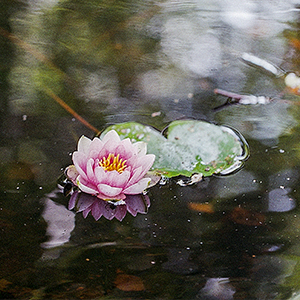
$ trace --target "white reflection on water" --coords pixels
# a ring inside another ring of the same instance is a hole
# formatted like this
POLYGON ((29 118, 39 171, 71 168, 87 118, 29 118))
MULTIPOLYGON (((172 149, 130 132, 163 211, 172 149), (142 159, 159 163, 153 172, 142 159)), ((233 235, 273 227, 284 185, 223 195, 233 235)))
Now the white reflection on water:
POLYGON ((235 288, 230 285, 229 278, 209 278, 206 283, 204 287, 205 288, 202 288, 198 296, 205 300, 215 300, 219 299, 226 300, 234 299, 233 297, 236 291, 235 288))
POLYGON ((209 32, 201 32, 200 33, 197 20, 190 20, 186 17, 175 17, 175 16, 166 21, 162 35, 161 45, 164 53, 171 59, 174 64, 179 66, 183 71, 192 72, 203 77, 211 75, 212 71, 220 67, 221 65, 221 46, 218 38, 209 32))
POLYGON ((296 204, 295 199, 294 199, 288 195, 291 191, 290 187, 286 189, 284 188, 278 188, 273 190, 268 193, 268 209, 269 211, 278 212, 284 212, 289 211, 295 208, 296 204))
POLYGON ((42 216, 47 223, 47 228, 46 233, 48 237, 49 235, 49 240, 41 245, 42 247, 47 249, 57 247, 62 245, 68 242, 70 238, 72 232, 75 227, 75 213, 71 212, 64 206, 60 204, 56 203, 48 197, 44 200, 44 211, 42 216))
MULTIPOLYGON (((284 62, 284 57, 287 46, 281 34, 285 30, 291 28, 289 23, 297 19, 296 1, 289 0, 273 1, 226 0, 222 1, 207 1, 203 0, 185 1, 168 1, 161 3, 161 14, 155 16, 151 19, 147 30, 149 35, 160 38, 160 47, 156 54, 157 61, 161 67, 156 69, 147 71, 143 74, 138 74, 139 87, 146 95, 154 97, 179 97, 184 96, 188 93, 194 93, 196 88, 195 78, 211 77, 217 79, 219 86, 224 81, 232 90, 239 91, 246 83, 248 75, 239 61, 240 56, 244 52, 254 53, 279 65, 284 62)), ((268 89, 268 93, 274 90, 273 86, 268 89)))
POLYGON ((244 170, 239 171, 238 181, 238 185, 236 176, 229 176, 223 177, 218 180, 214 182, 214 191, 219 198, 222 199, 227 198, 234 197, 239 194, 245 193, 249 193, 257 191, 260 189, 260 183, 256 180, 256 176, 252 173, 244 170))
POLYGON ((292 186, 298 181, 299 175, 297 171, 290 169, 282 170, 280 173, 269 176, 269 188, 270 192, 268 194, 268 210, 275 212, 284 212, 292 210, 296 207, 296 200, 289 195, 292 193, 292 186))
POLYGON ((227 109, 227 111, 224 111, 221 117, 221 122, 236 128, 247 138, 251 138, 260 141, 266 145, 271 146, 278 144, 278 138, 282 135, 289 132, 296 124, 296 122, 292 115, 289 114, 288 109, 288 104, 276 101, 267 105, 261 106, 242 106, 238 105, 227 109))

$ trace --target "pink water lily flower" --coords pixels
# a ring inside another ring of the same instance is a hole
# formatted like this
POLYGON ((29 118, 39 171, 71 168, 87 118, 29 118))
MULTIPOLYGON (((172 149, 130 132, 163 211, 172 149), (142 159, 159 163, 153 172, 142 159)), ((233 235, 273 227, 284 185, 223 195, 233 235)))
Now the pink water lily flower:
POLYGON ((147 144, 143 142, 132 143, 128 138, 121 140, 116 131, 111 130, 101 139, 96 137, 92 140, 84 136, 81 137, 78 142, 78 149, 73 153, 72 158, 74 165, 68 167, 66 173, 68 177, 82 192, 93 195, 105 201, 117 201, 124 200, 127 195, 134 195, 142 193, 146 189, 150 183, 150 178, 145 176, 153 164, 156 156, 152 154, 146 154, 147 150, 147 144))

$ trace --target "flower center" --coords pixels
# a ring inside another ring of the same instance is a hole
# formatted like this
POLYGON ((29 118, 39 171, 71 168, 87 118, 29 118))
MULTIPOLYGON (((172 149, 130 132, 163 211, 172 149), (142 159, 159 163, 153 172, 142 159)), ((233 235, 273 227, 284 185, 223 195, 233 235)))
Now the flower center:
POLYGON ((107 157, 103 157, 100 161, 99 163, 102 168, 106 171, 114 171, 114 170, 120 173, 122 173, 127 167, 126 162, 127 161, 119 158, 119 153, 116 157, 114 154, 110 153, 107 157))

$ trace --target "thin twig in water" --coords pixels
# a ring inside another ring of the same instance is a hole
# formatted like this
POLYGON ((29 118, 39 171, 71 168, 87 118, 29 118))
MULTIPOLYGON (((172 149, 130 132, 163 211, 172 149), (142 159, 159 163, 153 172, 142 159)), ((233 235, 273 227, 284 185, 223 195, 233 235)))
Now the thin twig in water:
POLYGON ((101 133, 100 132, 100 131, 88 122, 77 113, 67 104, 51 90, 49 88, 45 88, 45 92, 60 105, 67 111, 74 116, 74 117, 88 128, 95 132, 97 134, 101 133))

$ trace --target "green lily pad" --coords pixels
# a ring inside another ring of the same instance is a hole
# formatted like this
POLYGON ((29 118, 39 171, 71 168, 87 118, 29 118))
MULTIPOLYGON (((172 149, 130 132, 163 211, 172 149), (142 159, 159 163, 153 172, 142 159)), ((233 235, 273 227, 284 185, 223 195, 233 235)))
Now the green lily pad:
POLYGON ((196 173, 205 176, 210 176, 213 174, 227 174, 239 169, 248 155, 248 147, 246 142, 240 134, 230 128, 222 126, 218 126, 207 122, 191 120, 185 120, 181 121, 174 121, 168 127, 166 133, 166 137, 154 128, 134 122, 120 123, 109 127, 101 134, 103 135, 110 130, 114 129, 120 135, 121 139, 130 138, 132 142, 143 141, 147 143, 147 152, 155 154, 156 158, 152 168, 157 173, 169 178, 181 175, 189 177, 196 173))

